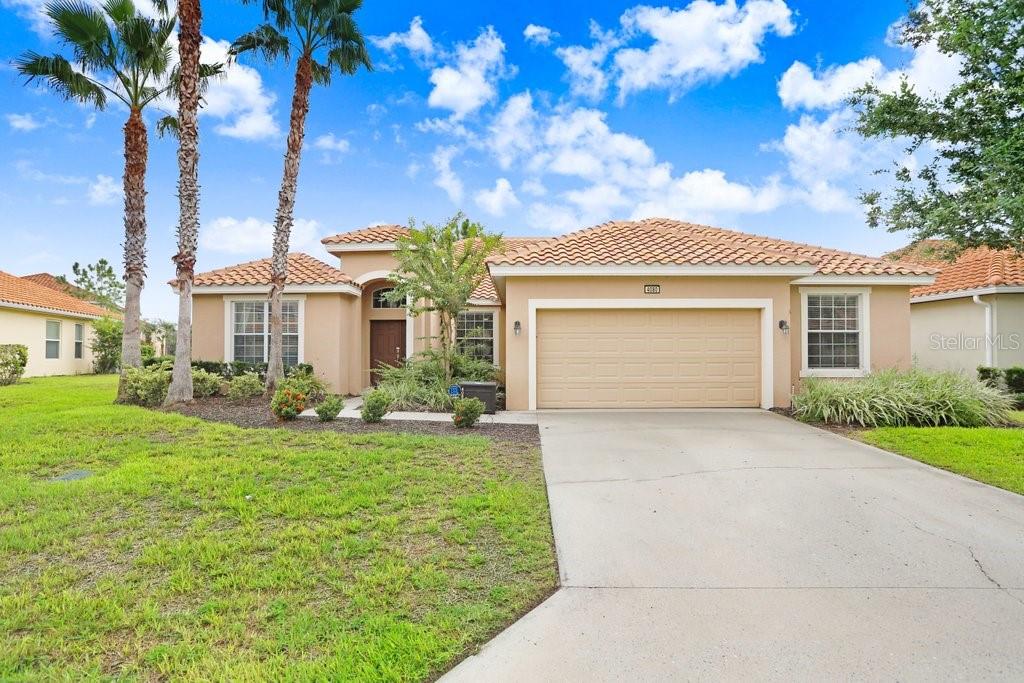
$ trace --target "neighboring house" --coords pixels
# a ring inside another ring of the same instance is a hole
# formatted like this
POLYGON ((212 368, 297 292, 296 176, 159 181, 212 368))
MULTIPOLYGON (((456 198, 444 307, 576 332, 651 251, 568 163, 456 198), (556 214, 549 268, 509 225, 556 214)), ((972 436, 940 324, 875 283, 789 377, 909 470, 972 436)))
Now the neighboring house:
MULTIPOLYGON (((910 288, 932 283, 932 269, 667 219, 649 219, 635 222, 612 222, 557 238, 508 238, 505 252, 489 261, 489 277, 477 290, 455 326, 459 343, 503 369, 508 409, 596 407, 786 407, 801 376, 852 377, 875 368, 910 366, 910 288)), ((380 363, 395 363, 425 348, 437 334, 436 316, 411 317, 386 299, 397 240, 406 230, 399 226, 379 226, 324 238, 326 251, 339 259, 337 268, 305 254, 290 254, 284 313, 286 363, 309 362, 334 391, 356 394, 372 383, 372 369, 380 363)), ((198 359, 264 361, 267 355, 267 304, 270 270, 268 259, 196 275, 193 293, 193 350, 198 359)))
POLYGON ((929 266, 940 271, 933 284, 911 289, 911 346, 916 362, 923 367, 941 369, 961 369, 973 373, 978 366, 1012 367, 1024 365, 1024 259, 1011 250, 997 250, 982 248, 967 250, 951 261, 946 257, 951 245, 940 240, 923 240, 885 256, 891 261, 929 266))
POLYGON ((28 347, 28 362, 24 376, 64 375, 88 373, 92 371, 92 322, 109 314, 106 310, 61 291, 0 271, 0 344, 21 344, 28 347))
POLYGON ((123 315, 123 309, 113 304, 108 306, 101 302, 95 300, 90 292, 68 282, 63 281, 56 276, 43 272, 34 274, 22 276, 22 279, 28 280, 44 286, 70 295, 76 298, 86 301, 106 310, 114 317, 121 319, 123 315))

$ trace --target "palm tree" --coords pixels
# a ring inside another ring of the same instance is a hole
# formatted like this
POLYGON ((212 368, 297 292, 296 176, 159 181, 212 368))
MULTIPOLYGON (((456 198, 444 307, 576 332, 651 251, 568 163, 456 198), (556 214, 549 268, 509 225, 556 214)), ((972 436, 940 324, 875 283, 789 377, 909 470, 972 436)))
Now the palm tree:
POLYGON ((230 49, 231 56, 254 53, 269 61, 282 57, 287 60, 293 51, 298 54, 283 174, 276 213, 271 266, 270 311, 270 352, 266 383, 268 390, 272 390, 283 375, 281 301, 282 292, 287 276, 287 256, 292 225, 306 116, 309 109, 309 96, 313 84, 329 85, 334 70, 346 75, 354 75, 361 66, 372 71, 372 65, 361 33, 353 16, 362 4, 362 0, 263 0, 265 24, 235 40, 230 49))
POLYGON ((175 16, 164 13, 153 20, 139 13, 131 0, 109 0, 99 8, 80 0, 57 0, 47 5, 46 12, 53 24, 55 36, 72 49, 71 60, 59 54, 44 56, 30 50, 15 61, 16 69, 30 81, 41 79, 59 95, 104 109, 110 96, 124 104, 129 113, 124 129, 124 257, 125 303, 122 348, 122 373, 117 400, 123 400, 124 368, 141 366, 140 295, 144 285, 146 248, 145 181, 148 152, 148 135, 142 111, 174 87, 171 71, 172 48, 169 43, 176 21, 175 16))

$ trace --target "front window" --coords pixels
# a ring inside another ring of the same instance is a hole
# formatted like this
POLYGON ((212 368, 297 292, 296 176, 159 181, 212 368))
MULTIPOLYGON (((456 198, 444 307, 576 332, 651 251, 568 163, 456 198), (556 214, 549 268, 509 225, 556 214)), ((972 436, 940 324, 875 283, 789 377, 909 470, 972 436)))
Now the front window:
MULTIPOLYGON (((232 303, 232 316, 233 336, 232 341, 233 361, 252 363, 263 363, 269 361, 269 303, 265 301, 237 301, 232 303)), ((283 362, 286 367, 296 365, 299 361, 299 302, 295 300, 282 300, 283 362)))
POLYGON ((83 359, 84 355, 84 324, 75 324, 74 355, 75 359, 83 359))
POLYGON ((807 370, 855 370, 861 368, 861 296, 856 294, 810 294, 806 296, 807 316, 807 370))
POLYGON ((393 288, 385 287, 374 291, 372 295, 372 308, 377 309, 393 309, 402 308, 403 304, 399 301, 392 301, 388 296, 393 292, 393 288))
POLYGON ((468 356, 494 364, 494 313, 487 311, 465 311, 458 314, 456 322, 456 345, 460 352, 468 356))
POLYGON ((45 359, 60 359, 61 329, 61 322, 57 321, 47 320, 45 324, 45 359))

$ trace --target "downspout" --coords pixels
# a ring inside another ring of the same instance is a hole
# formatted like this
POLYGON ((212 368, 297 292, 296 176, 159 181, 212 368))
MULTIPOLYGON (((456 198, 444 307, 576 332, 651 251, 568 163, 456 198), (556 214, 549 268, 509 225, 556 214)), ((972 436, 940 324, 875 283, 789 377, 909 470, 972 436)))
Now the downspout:
POLYGON ((993 308, 991 303, 983 301, 980 295, 976 294, 972 296, 974 303, 985 307, 985 365, 988 367, 994 367, 993 328, 993 308))

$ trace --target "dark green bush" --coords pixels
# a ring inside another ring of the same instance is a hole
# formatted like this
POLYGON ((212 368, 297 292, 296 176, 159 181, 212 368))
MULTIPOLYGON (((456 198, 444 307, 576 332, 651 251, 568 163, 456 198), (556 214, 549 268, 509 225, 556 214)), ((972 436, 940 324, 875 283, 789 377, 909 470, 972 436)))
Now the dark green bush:
POLYGON ((142 363, 144 367, 148 367, 154 365, 170 362, 173 366, 174 356, 170 355, 163 355, 161 356, 152 356, 148 358, 143 358, 142 363))
POLYGON ((327 422, 335 419, 344 407, 344 401, 342 397, 337 395, 332 395, 325 398, 320 404, 316 406, 315 410, 320 421, 327 422))
POLYGON ((230 379, 227 394, 229 399, 236 401, 243 400, 256 397, 264 393, 265 389, 263 380, 255 373, 244 373, 230 379))
POLYGON ((22 376, 26 367, 28 358, 28 350, 26 346, 18 344, 5 344, 0 346, 0 385, 6 385, 15 384, 22 376))
POLYGON ((1015 366, 1004 370, 1003 374, 1008 391, 1013 394, 1024 394, 1024 367, 1015 366))
POLYGON ((219 393, 224 379, 219 375, 204 370, 192 368, 193 393, 195 397, 208 397, 219 393))
POLYGON ((453 422, 456 428, 469 428, 475 425, 485 410, 485 404, 479 399, 474 397, 472 398, 463 398, 455 399, 453 403, 453 422))
POLYGON ((361 412, 361 416, 364 421, 368 423, 377 423, 381 421, 386 413, 390 411, 390 401, 388 395, 377 388, 364 396, 361 412))
POLYGON ((1003 370, 997 367, 978 366, 977 371, 978 380, 993 388, 1000 389, 1005 389, 1005 380, 1003 370))
POLYGON ((194 369, 202 370, 217 375, 229 380, 231 376, 229 364, 219 361, 192 360, 191 364, 194 369))

